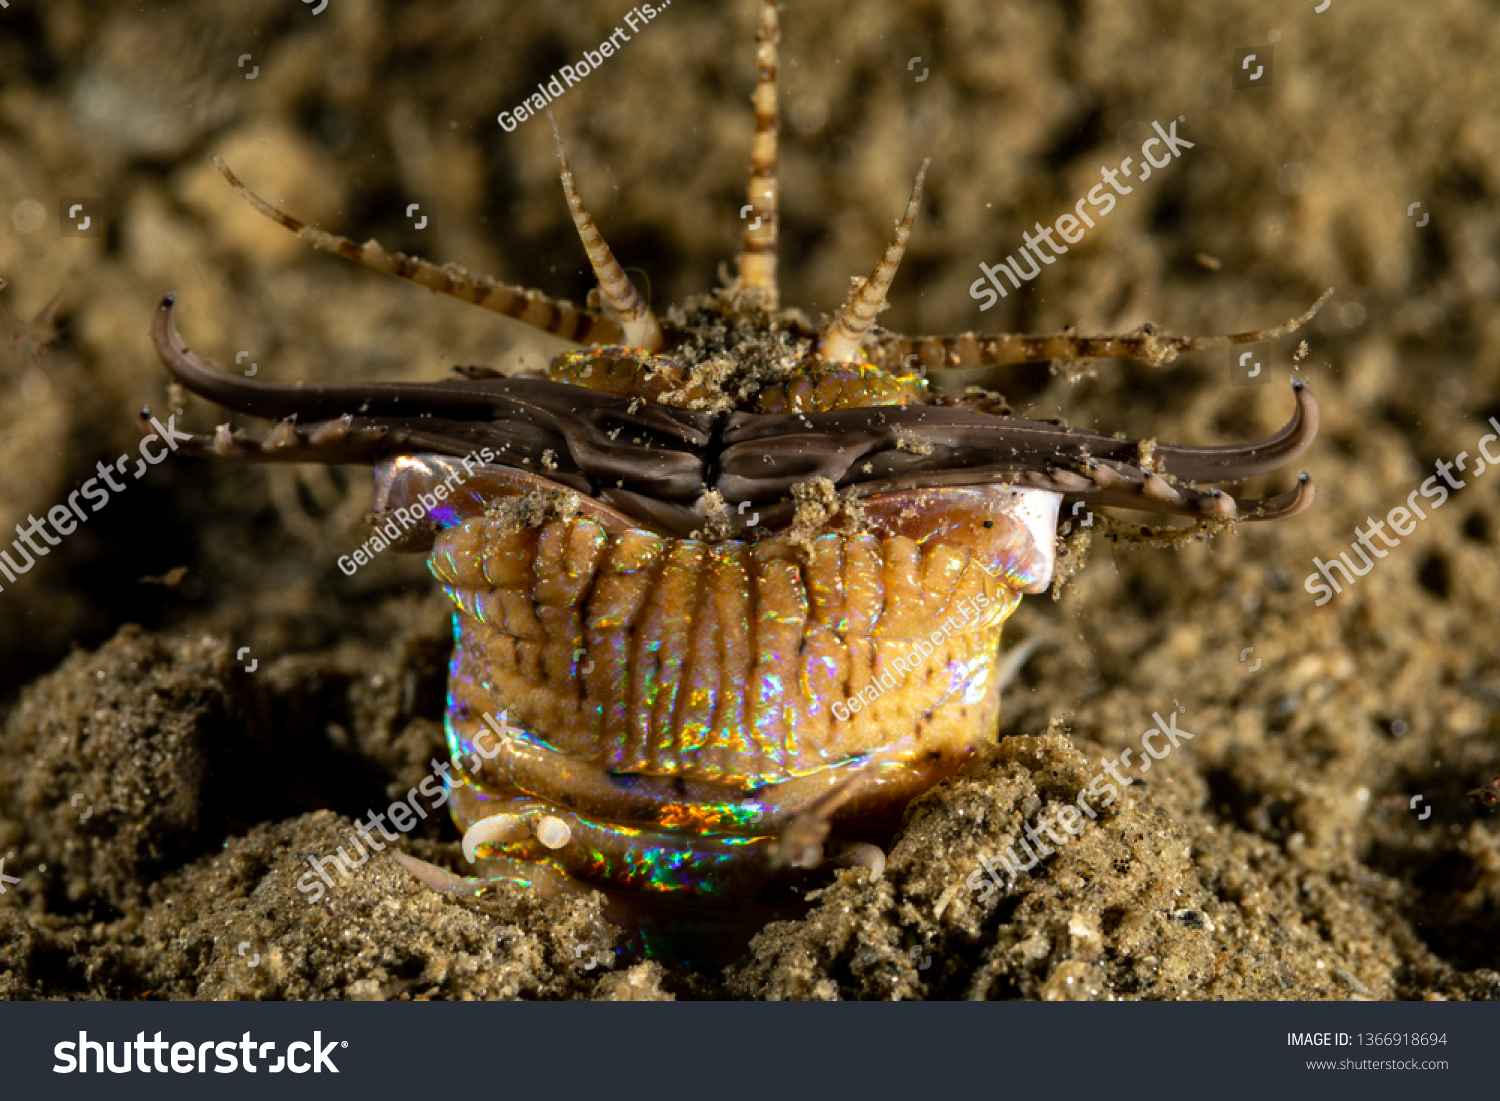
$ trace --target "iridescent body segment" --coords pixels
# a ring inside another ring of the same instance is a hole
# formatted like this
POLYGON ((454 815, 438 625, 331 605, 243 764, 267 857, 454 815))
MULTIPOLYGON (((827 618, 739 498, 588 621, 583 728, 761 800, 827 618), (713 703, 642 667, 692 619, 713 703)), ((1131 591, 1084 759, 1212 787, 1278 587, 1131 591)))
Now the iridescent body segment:
POLYGON ((170 294, 154 317, 151 336, 166 367, 189 389, 235 411, 280 421, 258 438, 221 425, 213 436, 176 437, 175 451, 260 461, 369 463, 377 469, 377 525, 399 549, 423 552, 455 610, 445 729, 453 761, 453 806, 471 876, 402 858, 423 881, 444 890, 468 890, 507 880, 550 893, 602 888, 625 917, 747 916, 816 881, 810 874, 826 858, 881 874, 883 853, 909 800, 964 767, 999 730, 1001 626, 1024 594, 1046 590, 1052 578, 1059 509, 1081 502, 1223 522, 1294 516, 1314 499, 1310 477, 1272 499, 1238 501, 1216 486, 1279 469, 1309 447, 1319 422, 1310 389, 1294 379, 1295 414, 1278 434, 1244 445, 1193 448, 1014 418, 997 394, 942 395, 930 384, 949 367, 1125 354, 1163 365, 1182 352, 1268 340, 1298 327, 1322 305, 1279 327, 1222 337, 1179 338, 1147 326, 1124 336, 977 334, 905 337, 875 327, 915 223, 928 162, 924 161, 892 243, 841 309, 819 327, 780 305, 776 284, 778 6, 761 0, 752 166, 737 280, 658 319, 625 275, 584 207, 557 135, 564 198, 599 282, 601 312, 310 228, 257 197, 219 166, 246 201, 319 247, 509 316, 580 345, 555 359, 545 376, 460 367, 459 378, 398 384, 282 385, 224 373, 190 350, 174 327, 170 294))
MULTIPOLYGON (((479 771, 462 770, 467 790, 455 810, 464 829, 497 812, 556 815, 576 838, 596 838, 549 854, 531 839, 479 850, 517 859, 544 859, 578 879, 706 899, 755 896, 769 871, 765 847, 854 766, 876 764, 840 814, 860 833, 888 834, 908 799, 964 765, 975 750, 975 731, 995 729, 1000 699, 994 668, 1001 625, 1024 593, 1042 591, 1050 579, 1058 495, 985 485, 944 491, 919 490, 868 498, 863 532, 817 534, 804 549, 785 535, 714 543, 657 535, 606 515, 553 519, 531 527, 482 510, 473 495, 452 499, 428 562, 455 606, 455 649, 450 669, 447 729, 455 760, 468 759, 487 712, 515 729, 479 771)), ((402 456, 381 465, 381 505, 404 508, 463 472, 453 460, 402 456)))

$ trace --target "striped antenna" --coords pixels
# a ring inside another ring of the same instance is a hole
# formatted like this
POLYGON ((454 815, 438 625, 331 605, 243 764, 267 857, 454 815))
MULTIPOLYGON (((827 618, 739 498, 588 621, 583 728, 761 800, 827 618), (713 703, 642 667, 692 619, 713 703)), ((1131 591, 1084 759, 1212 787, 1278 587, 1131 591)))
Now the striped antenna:
POLYGON ((319 249, 336 254, 367 267, 515 319, 530 326, 578 344, 616 343, 621 337, 620 327, 614 320, 534 290, 505 284, 486 276, 474 276, 454 264, 439 266, 420 258, 387 251, 374 239, 362 244, 304 223, 247 189, 217 155, 210 158, 235 192, 255 209, 319 249))
POLYGON ((754 110, 754 133, 746 204, 740 209, 743 224, 736 290, 767 310, 776 310, 780 304, 777 282, 778 179, 778 69, 779 17, 777 0, 763 0, 757 49, 757 83, 752 99, 754 110))
POLYGON ((871 329, 877 315, 884 306, 886 297, 903 256, 919 209, 925 173, 932 160, 929 156, 922 163, 904 216, 897 228, 895 236, 869 278, 852 291, 846 303, 822 337, 816 354, 825 361, 848 361, 856 358, 861 342, 871 329))
POLYGON ((599 283, 602 299, 622 327, 626 345, 654 352, 663 345, 663 334, 658 322, 614 256, 583 205, 576 188, 555 117, 549 109, 548 116, 551 123, 557 148, 562 184, 571 214, 599 283))

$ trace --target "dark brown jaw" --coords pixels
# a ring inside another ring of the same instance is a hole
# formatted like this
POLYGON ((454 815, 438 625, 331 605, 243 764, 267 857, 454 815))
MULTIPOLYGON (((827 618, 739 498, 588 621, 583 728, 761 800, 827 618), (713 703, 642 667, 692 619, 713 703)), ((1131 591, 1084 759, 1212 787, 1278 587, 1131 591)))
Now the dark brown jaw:
POLYGON ((694 412, 536 378, 465 377, 426 383, 284 385, 243 379, 214 367, 190 350, 174 327, 170 294, 153 317, 152 340, 166 368, 188 389, 231 410, 281 421, 260 437, 235 435, 223 424, 213 436, 193 436, 178 447, 185 453, 262 461, 372 464, 393 455, 429 453, 462 457, 488 446, 498 463, 595 498, 666 534, 684 535, 703 526, 702 496, 715 489, 731 508, 744 501, 759 507, 762 526, 776 526, 790 519, 792 486, 821 478, 861 496, 929 487, 1002 483, 1057 492, 1074 501, 1201 518, 1269 519, 1293 515, 1312 503, 1315 488, 1305 473, 1294 490, 1276 497, 1239 502, 1218 488, 1198 489, 1191 482, 1234 482, 1278 469, 1302 455, 1317 433, 1318 413, 1311 391, 1302 380, 1292 380, 1297 403, 1291 422, 1272 436, 1248 444, 1210 447, 1152 444, 978 411, 963 404, 875 407, 796 415, 694 412))
POLYGON ((1291 421, 1275 435, 1248 444, 1212 447, 1152 444, 1150 463, 1142 462, 1142 440, 1103 436, 1070 428, 954 407, 910 406, 791 415, 731 414, 727 422, 717 487, 728 501, 768 502, 782 497, 798 482, 821 476, 840 486, 853 485, 861 495, 938 486, 1000 482, 1061 493, 1073 500, 1188 516, 1270 518, 1294 513, 1312 502, 1313 486, 1304 475, 1291 495, 1239 504, 1218 489, 1198 490, 1180 483, 1239 481, 1280 468, 1300 456, 1315 438, 1319 422, 1316 402, 1303 380, 1292 380, 1297 404, 1291 421))

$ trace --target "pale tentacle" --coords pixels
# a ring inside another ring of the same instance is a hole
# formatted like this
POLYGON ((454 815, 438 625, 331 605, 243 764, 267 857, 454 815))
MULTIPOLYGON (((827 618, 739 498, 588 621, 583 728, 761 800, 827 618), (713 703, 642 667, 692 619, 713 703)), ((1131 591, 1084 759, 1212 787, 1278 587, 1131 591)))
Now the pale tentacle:
POLYGON ((1150 323, 1124 335, 1079 336, 1072 334, 962 334, 950 336, 905 336, 884 333, 869 348, 872 361, 889 368, 905 363, 913 355, 927 369, 990 367, 1023 362, 1119 357, 1139 359, 1154 367, 1172 363, 1180 353, 1269 341, 1293 332, 1312 319, 1335 291, 1330 287, 1307 311, 1279 325, 1248 332, 1208 337, 1187 337, 1158 332, 1150 323))
POLYGON ((662 347, 663 336, 659 323, 615 257, 585 208, 576 188, 555 116, 550 109, 548 113, 555 139, 563 189, 570 212, 600 286, 601 297, 623 329, 625 344, 652 352, 662 347))
POLYGON ((477 877, 459 876, 438 866, 392 849, 391 855, 409 874, 437 892, 450 894, 476 893, 506 881, 529 885, 545 898, 586 895, 590 888, 545 863, 498 858, 488 859, 480 863, 488 875, 477 877))
POLYGON ((833 787, 813 801, 785 827, 771 849, 771 867, 817 868, 823 858, 823 842, 828 838, 834 813, 857 795, 864 784, 877 776, 886 762, 896 757, 903 747, 900 743, 872 756, 859 767, 848 770, 833 787))
POLYGON ((1000 654, 994 675, 998 683, 998 689, 1002 694, 1019 675, 1021 670, 1041 643, 1048 639, 1050 632, 1044 630, 1000 654))
POLYGON ((534 837, 549 849, 558 849, 567 844, 571 836, 571 830, 567 822, 551 814, 543 813, 539 805, 521 813, 500 813, 491 815, 476 822, 465 831, 462 841, 465 857, 472 863, 478 859, 477 850, 482 844, 506 844, 527 840, 534 837))
POLYGON ((532 823, 532 830, 538 840, 549 849, 559 849, 567 845, 571 837, 571 829, 566 821, 554 815, 545 815, 532 823))
POLYGON ((495 814, 475 822, 464 834, 462 844, 465 857, 471 864, 478 859, 477 848, 484 844, 503 844, 526 840, 532 836, 532 824, 525 814, 495 814))
POLYGON ((459 894, 482 889, 484 883, 472 877, 461 877, 443 868, 401 852, 392 850, 391 856, 411 875, 427 886, 441 893, 459 894))
POLYGON ((737 292, 767 310, 779 309, 779 292, 777 282, 778 186, 778 134, 779 126, 778 75, 779 14, 777 0, 763 0, 757 50, 757 83, 752 99, 754 110, 754 134, 746 205, 738 263, 737 292))
POLYGON ((882 878, 887 862, 886 852, 877 846, 866 842, 854 842, 835 846, 832 862, 839 867, 856 867, 865 868, 869 873, 869 881, 873 882, 882 878))
POLYGON ((821 339, 817 352, 818 357, 826 361, 847 361, 857 358, 861 343, 872 327, 876 317, 886 304, 886 297, 904 255, 919 208, 925 174, 932 160, 929 156, 922 163, 904 216, 898 225, 895 235, 870 277, 851 293, 846 303, 821 339))
POLYGON ((438 266, 428 261, 399 252, 389 253, 374 239, 361 245, 348 238, 310 226, 282 211, 248 189, 218 156, 211 159, 235 191, 258 211, 292 231, 318 249, 332 252, 368 267, 518 320, 532 327, 579 344, 617 343, 621 336, 620 326, 612 319, 529 289, 505 284, 486 276, 474 276, 455 265, 438 266))

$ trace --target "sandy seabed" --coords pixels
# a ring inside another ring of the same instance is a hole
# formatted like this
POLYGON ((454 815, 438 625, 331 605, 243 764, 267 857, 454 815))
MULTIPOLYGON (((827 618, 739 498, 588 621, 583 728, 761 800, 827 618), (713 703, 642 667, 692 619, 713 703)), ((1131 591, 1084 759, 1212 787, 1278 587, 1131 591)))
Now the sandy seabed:
MULTIPOLYGON (((1261 349, 1268 386, 1233 386, 1231 352, 1194 353, 1165 368, 1112 359, 1070 373, 1022 366, 971 379, 1002 391, 1020 415, 1184 443, 1217 444, 1265 436, 1290 416, 1292 352, 1304 337, 1323 430, 1302 462, 1320 487, 1310 512, 1174 549, 1094 542, 1060 599, 1029 597, 1005 629, 1009 641, 1046 636, 1004 699, 1000 741, 978 768, 914 802, 879 883, 843 870, 801 919, 772 925, 719 974, 654 962, 586 967, 617 940, 596 901, 546 902, 513 888, 458 903, 424 890, 383 854, 314 906, 295 887, 307 857, 346 842, 354 818, 407 792, 440 746, 449 619, 419 558, 387 554, 349 578, 335 564, 362 541, 368 474, 172 460, 154 468, 0 594, 0 856, 0 998, 593 998, 1492 999, 1500 996, 1500 854, 1496 812, 1470 794, 1500 774, 1499 474, 1471 475, 1356 583, 1318 607, 1303 580, 1463 451, 1472 459, 1500 400, 1500 14, 1479 0, 1313 4, 928 0, 857 5, 792 0, 782 18, 782 300, 818 316, 879 256, 922 156, 934 156, 923 212, 882 324, 905 333, 1161 329, 1192 334, 1251 330, 1299 314, 1329 286, 1336 295, 1306 330, 1261 349), (967 291, 981 262, 999 261, 1170 120, 1192 144, 1024 291, 982 314, 967 291), (964 880, 1173 709, 1192 736, 1056 854, 982 902, 964 880), (1264 54, 1269 85, 1235 89, 1236 50, 1264 54)), ((545 118, 503 132, 495 117, 621 26, 629 5, 333 2, 322 13, 278 0, 130 5, 65 0, 0 18, 0 325, 17 338, 0 348, 0 532, 63 502, 97 467, 135 449, 141 404, 204 432, 221 418, 209 403, 169 393, 147 335, 153 306, 170 289, 188 342, 217 362, 276 381, 438 378, 457 363, 538 368, 563 346, 500 318, 313 251, 236 200, 208 161, 218 153, 257 191, 312 223, 582 302, 593 283, 563 202, 545 118), (68 198, 96 201, 101 236, 61 236, 68 198), (414 197, 435 207, 422 235, 403 212, 414 197)), ((556 104, 581 191, 613 248, 660 306, 710 289, 735 251, 749 145, 755 5, 675 0, 556 104)), ((455 829, 434 816, 404 846, 457 867, 455 829)), ((1246 488, 1282 492, 1287 472, 1246 488)))

